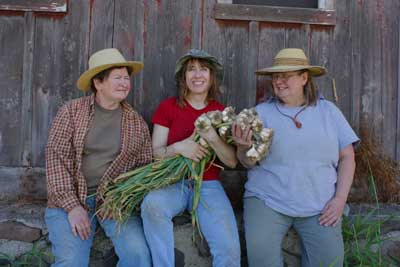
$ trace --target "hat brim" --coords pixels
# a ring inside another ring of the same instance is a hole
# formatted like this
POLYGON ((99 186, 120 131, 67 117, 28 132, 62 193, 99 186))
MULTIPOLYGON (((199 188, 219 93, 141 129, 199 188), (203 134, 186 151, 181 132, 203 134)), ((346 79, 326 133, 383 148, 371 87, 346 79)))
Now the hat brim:
POLYGON ((179 80, 182 74, 182 71, 183 67, 186 63, 188 61, 192 59, 200 59, 205 60, 209 62, 213 65, 214 65, 219 82, 222 82, 223 78, 223 68, 221 64, 217 61, 215 57, 210 56, 194 55, 185 55, 178 60, 176 64, 175 71, 175 80, 179 80))
POLYGON ((285 72, 303 70, 308 70, 311 75, 315 77, 324 75, 326 73, 326 69, 324 67, 318 66, 309 66, 311 65, 299 66, 282 65, 280 66, 276 66, 268 68, 264 68, 256 71, 255 73, 258 75, 270 75, 274 73, 285 72))
POLYGON ((114 67, 129 67, 132 71, 131 75, 135 74, 139 72, 143 69, 144 65, 142 62, 132 61, 125 61, 127 62, 116 63, 112 63, 99 66, 96 67, 88 70, 83 73, 79 78, 77 82, 77 86, 80 90, 85 91, 89 90, 91 85, 91 81, 94 76, 95 76, 99 73, 107 69, 114 67))

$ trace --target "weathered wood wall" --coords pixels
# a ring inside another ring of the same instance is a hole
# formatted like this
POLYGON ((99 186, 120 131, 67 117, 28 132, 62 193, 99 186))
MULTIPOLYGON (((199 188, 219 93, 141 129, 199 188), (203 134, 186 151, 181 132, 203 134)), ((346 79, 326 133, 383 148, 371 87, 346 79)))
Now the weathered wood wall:
POLYGON ((68 100, 83 95, 76 89, 75 82, 87 66, 88 57, 93 52, 106 47, 118 47, 126 57, 144 61, 145 69, 133 79, 134 90, 128 99, 148 121, 161 99, 175 94, 173 74, 176 60, 191 47, 204 49, 217 56, 225 65, 225 78, 222 87, 224 94, 222 103, 236 106, 237 110, 251 106, 269 94, 270 86, 267 78, 254 76, 255 69, 270 65, 276 52, 284 47, 301 47, 308 53, 313 63, 328 67, 329 74, 317 80, 317 85, 328 99, 333 99, 331 79, 335 79, 339 99, 338 105, 357 131, 362 123, 368 124, 381 141, 387 154, 396 160, 400 160, 400 123, 399 64, 399 24, 400 2, 396 0, 336 0, 336 25, 272 22, 251 18, 247 20, 223 20, 214 18, 216 0, 93 0, 89 1, 69 1, 67 12, 43 13, 32 11, 0 11, 0 201, 28 201, 45 199, 44 176, 44 149, 50 124, 61 104, 68 100))

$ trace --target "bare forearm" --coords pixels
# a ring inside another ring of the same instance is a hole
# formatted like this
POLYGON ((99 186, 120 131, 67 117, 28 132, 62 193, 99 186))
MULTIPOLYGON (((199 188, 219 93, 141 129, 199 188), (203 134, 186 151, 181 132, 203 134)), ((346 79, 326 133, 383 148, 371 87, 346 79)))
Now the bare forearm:
POLYGON ((245 147, 238 146, 236 151, 236 155, 240 163, 246 168, 251 168, 255 166, 257 161, 251 159, 246 156, 246 152, 248 151, 248 148, 243 148, 245 147))
POLYGON ((158 159, 166 158, 168 157, 172 157, 178 154, 179 154, 179 152, 177 146, 179 146, 179 143, 180 142, 169 145, 169 146, 167 145, 156 148, 153 149, 153 153, 155 158, 158 159))
POLYGON ((338 174, 336 187, 336 191, 335 198, 343 200, 341 201, 346 201, 350 191, 351 185, 353 182, 354 173, 356 166, 354 156, 354 152, 353 145, 349 145, 341 151, 340 150, 339 159, 338 174))
POLYGON ((339 162, 338 173, 336 190, 335 197, 344 201, 346 201, 352 184, 355 170, 355 163, 354 156, 352 155, 347 155, 342 158, 341 158, 339 162))
POLYGON ((232 146, 226 143, 222 140, 222 139, 218 138, 214 140, 209 142, 209 144, 211 147, 215 152, 218 158, 227 166, 231 168, 235 168, 237 164, 237 160, 235 154, 235 148, 232 146))

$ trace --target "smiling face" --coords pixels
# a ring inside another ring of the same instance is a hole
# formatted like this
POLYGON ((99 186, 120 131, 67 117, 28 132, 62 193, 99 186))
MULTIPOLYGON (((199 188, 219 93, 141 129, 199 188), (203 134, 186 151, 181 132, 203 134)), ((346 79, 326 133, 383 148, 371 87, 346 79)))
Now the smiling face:
POLYGON ((94 84, 97 90, 96 95, 96 99, 101 106, 105 108, 114 107, 118 107, 119 103, 126 99, 131 89, 131 83, 130 76, 126 67, 112 69, 111 71, 102 81, 98 79, 94 79, 94 84))
POLYGON ((304 90, 304 86, 306 85, 308 78, 308 73, 299 71, 289 71, 291 72, 275 73, 272 76, 272 83, 275 95, 283 102, 288 105, 293 106, 301 105, 305 102, 304 90))
POLYGON ((188 95, 207 95, 209 90, 211 86, 211 72, 209 68, 199 62, 199 60, 193 59, 188 62, 187 65, 185 75, 186 84, 189 90, 188 95))

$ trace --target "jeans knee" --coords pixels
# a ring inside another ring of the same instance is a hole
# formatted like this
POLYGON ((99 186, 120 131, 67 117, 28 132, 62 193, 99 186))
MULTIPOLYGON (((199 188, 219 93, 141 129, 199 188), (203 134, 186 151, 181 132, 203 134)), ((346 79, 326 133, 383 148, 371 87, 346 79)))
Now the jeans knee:
POLYGON ((163 217, 167 216, 163 213, 163 204, 157 196, 156 194, 149 193, 144 199, 141 205, 141 215, 144 220, 147 216, 147 219, 158 217, 163 217))
POLYGON ((210 244, 210 251, 213 256, 214 266, 240 266, 241 253, 239 241, 234 238, 230 238, 232 239, 221 239, 214 243, 215 244, 210 244))
POLYGON ((119 258, 119 262, 118 266, 145 266, 143 267, 151 266, 151 255, 148 247, 146 243, 144 242, 140 243, 136 243, 130 242, 131 243, 125 244, 125 245, 122 249, 116 250, 117 255, 119 258))
POLYGON ((89 259, 90 251, 86 251, 84 248, 76 247, 68 247, 70 248, 65 248, 61 249, 53 248, 54 257, 55 257, 54 267, 60 267, 81 266, 88 266, 89 262, 89 259))
POLYGON ((213 256, 213 266, 234 267, 239 267, 240 265, 241 257, 240 248, 234 247, 225 247, 224 250, 219 253, 211 252, 213 256))

